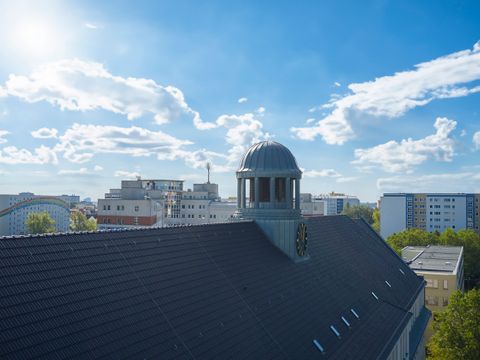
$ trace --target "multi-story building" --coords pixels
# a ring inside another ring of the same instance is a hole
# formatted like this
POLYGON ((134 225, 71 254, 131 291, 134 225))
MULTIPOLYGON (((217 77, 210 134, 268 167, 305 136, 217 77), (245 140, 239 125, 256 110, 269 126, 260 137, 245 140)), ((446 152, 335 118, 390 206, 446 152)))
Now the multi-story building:
POLYGON ((24 192, 17 195, 13 194, 4 194, 0 195, 0 236, 29 234, 25 222, 29 214, 35 212, 48 212, 55 222, 55 227, 57 232, 67 232, 69 228, 70 217, 69 204, 63 200, 61 196, 51 196, 37 195, 28 192, 24 192))
POLYGON ((218 185, 213 183, 194 184, 193 190, 184 191, 183 186, 184 180, 146 180, 139 179, 135 180, 122 181, 120 189, 111 189, 109 193, 105 194, 105 199, 98 199, 98 214, 97 223, 99 228, 131 227, 144 226, 163 226, 214 223, 227 221, 236 210, 235 203, 221 201, 218 192, 218 185))
POLYGON ((71 207, 76 204, 80 203, 80 196, 76 195, 67 195, 63 194, 63 195, 58 196, 58 198, 66 202, 71 207))
POLYGON ((360 205, 360 201, 357 197, 338 193, 331 192, 333 193, 318 195, 314 195, 307 193, 300 194, 300 205, 303 215, 337 215, 341 214, 345 207, 350 206, 360 205))
POLYGON ((452 193, 388 193, 383 195, 380 201, 381 235, 386 238, 392 234, 398 232, 411 228, 416 228, 425 230, 430 232, 437 231, 442 231, 447 228, 451 228, 457 231, 461 229, 472 229, 479 232, 480 220, 479 212, 480 198, 480 194, 452 193))
POLYGON ((425 247, 419 246, 408 246, 402 249, 402 257, 413 271, 418 275, 423 276, 426 282, 425 300, 427 307, 431 310, 443 310, 448 304, 450 295, 457 290, 464 291, 463 252, 463 247, 447 246, 429 246, 425 247))

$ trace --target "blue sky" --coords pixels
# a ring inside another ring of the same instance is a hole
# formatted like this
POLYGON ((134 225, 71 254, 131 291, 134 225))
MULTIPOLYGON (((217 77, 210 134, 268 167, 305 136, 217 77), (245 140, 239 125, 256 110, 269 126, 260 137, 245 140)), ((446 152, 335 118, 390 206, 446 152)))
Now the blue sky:
POLYGON ((322 193, 334 191, 357 195, 364 201, 375 201, 383 192, 400 191, 480 192, 480 27, 478 2, 459 1, 279 2, 256 1, 230 2, 157 1, 7 2, 0 2, 0 174, 0 194, 27 191, 45 194, 74 193, 96 199, 128 177, 185 179, 188 185, 206 179, 205 162, 213 162, 212 179, 219 183, 222 196, 236 195, 234 171, 244 150, 257 140, 272 139, 290 147, 304 173, 302 192, 322 193))

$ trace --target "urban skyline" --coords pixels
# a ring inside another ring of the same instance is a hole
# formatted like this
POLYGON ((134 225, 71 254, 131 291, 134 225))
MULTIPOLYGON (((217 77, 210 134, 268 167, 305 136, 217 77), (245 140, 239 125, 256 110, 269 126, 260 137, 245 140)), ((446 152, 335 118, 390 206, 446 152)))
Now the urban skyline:
POLYGON ((343 11, 344 4, 279 4, 275 7, 249 2, 239 4, 174 2, 144 2, 140 8, 126 2, 110 3, 48 1, 38 4, 30 2, 0 3, 0 39, 4 45, 0 62, 0 193, 34 192, 40 194, 74 193, 95 199, 127 177, 186 179, 187 185, 206 181, 206 161, 212 162, 212 181, 219 184, 221 198, 236 195, 234 172, 242 154, 254 142, 271 138, 294 150, 303 174, 302 192, 318 194, 334 191, 358 196, 363 201, 376 201, 383 192, 480 192, 478 153, 480 146, 479 111, 480 47, 476 15, 480 6, 474 2, 445 4, 389 3, 348 4, 350 11, 343 11))

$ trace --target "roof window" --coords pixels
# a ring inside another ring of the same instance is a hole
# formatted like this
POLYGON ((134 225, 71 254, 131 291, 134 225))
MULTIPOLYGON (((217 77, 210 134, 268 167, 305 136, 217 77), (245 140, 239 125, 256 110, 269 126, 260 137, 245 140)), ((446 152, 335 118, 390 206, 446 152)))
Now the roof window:
POLYGON ((389 282, 385 280, 386 285, 391 288, 392 287, 390 283, 389 282))
POLYGON ((331 324, 330 328, 333 333, 338 337, 340 337, 340 334, 336 328, 332 325, 331 324))
POLYGON ((325 351, 325 350, 321 344, 315 339, 313 341, 314 344, 320 352, 324 353, 325 351))
POLYGON ((358 319, 359 319, 359 316, 356 311, 352 308, 350 310, 353 315, 358 319))
POLYGON ((373 297, 377 300, 379 299, 377 295, 372 291, 371 293, 373 297))
POLYGON ((350 327, 350 324, 345 317, 342 316, 341 318, 344 323, 349 327, 350 327))

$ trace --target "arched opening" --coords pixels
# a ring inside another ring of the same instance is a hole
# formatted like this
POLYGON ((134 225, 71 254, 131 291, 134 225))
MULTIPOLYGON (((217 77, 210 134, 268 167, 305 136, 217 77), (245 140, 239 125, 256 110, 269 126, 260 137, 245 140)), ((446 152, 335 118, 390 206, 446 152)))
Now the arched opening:
POLYGON ((266 177, 260 177, 259 180, 259 201, 262 202, 270 202, 270 178, 266 177))
POLYGON ((285 178, 275 178, 275 198, 276 202, 285 202, 285 189, 286 191, 285 184, 285 178))

